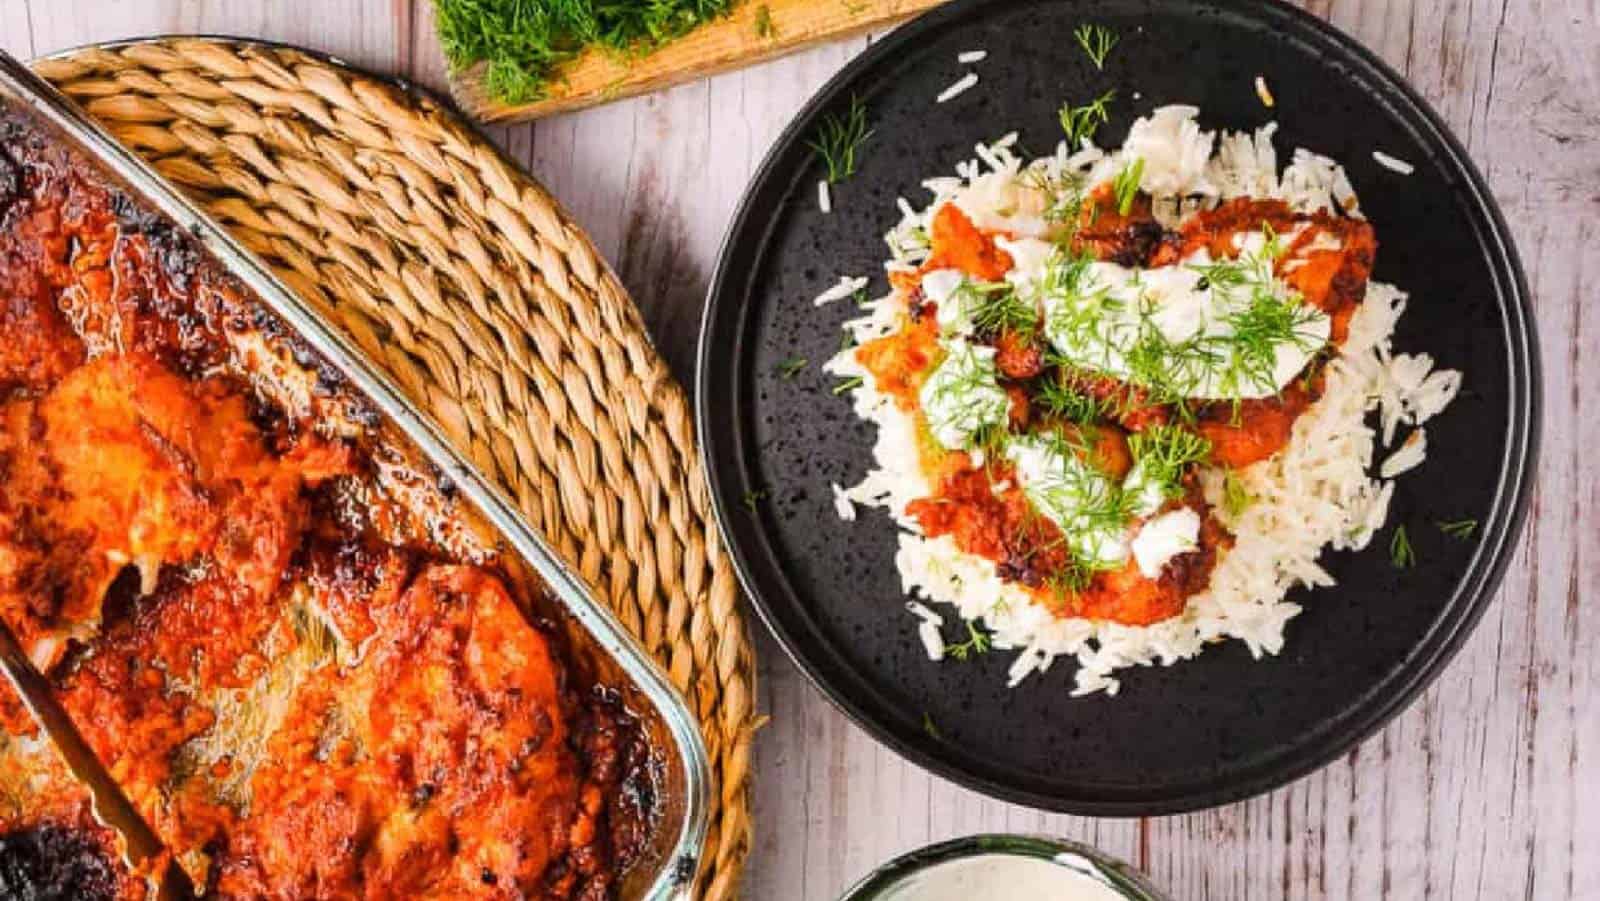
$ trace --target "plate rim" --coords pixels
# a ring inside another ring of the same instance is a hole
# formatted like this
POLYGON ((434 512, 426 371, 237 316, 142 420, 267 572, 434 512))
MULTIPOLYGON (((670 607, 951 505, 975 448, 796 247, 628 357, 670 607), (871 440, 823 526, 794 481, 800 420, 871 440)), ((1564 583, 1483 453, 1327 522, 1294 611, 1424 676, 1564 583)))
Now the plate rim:
POLYGON ((1470 153, 1428 101, 1401 74, 1354 37, 1298 7, 1270 0, 1209 0, 1216 7, 1264 24, 1283 23, 1313 43, 1332 50, 1333 58, 1372 85, 1442 158, 1445 170, 1461 177, 1452 195, 1465 198, 1483 221, 1475 224, 1502 302, 1503 328, 1497 330, 1507 349, 1509 421, 1498 486, 1487 520, 1498 526, 1485 532, 1449 599, 1460 612, 1432 625, 1409 652, 1419 659, 1393 676, 1387 697, 1360 701, 1334 720, 1333 733, 1273 762, 1248 768, 1240 778, 1150 799, 1114 799, 1044 793, 979 775, 935 755, 881 722, 828 682, 822 669, 808 660, 757 585, 732 523, 736 513, 724 492, 740 487, 724 468, 746 468, 737 460, 715 464, 709 450, 722 445, 710 416, 710 369, 717 352, 710 339, 720 320, 732 314, 742 324, 751 307, 729 287, 731 258, 746 233, 764 223, 754 197, 813 118, 862 73, 927 32, 955 24, 1005 0, 955 0, 903 24, 853 58, 823 84, 792 115, 749 178, 721 242, 703 307, 694 368, 695 433, 704 455, 704 479, 723 542, 743 592, 779 646, 815 689, 868 735, 918 767, 987 796, 1043 810, 1090 816, 1133 817, 1189 813, 1260 795, 1305 778, 1366 741, 1408 707, 1452 662, 1495 598, 1528 515, 1542 436, 1542 364, 1528 280, 1505 217, 1470 153))

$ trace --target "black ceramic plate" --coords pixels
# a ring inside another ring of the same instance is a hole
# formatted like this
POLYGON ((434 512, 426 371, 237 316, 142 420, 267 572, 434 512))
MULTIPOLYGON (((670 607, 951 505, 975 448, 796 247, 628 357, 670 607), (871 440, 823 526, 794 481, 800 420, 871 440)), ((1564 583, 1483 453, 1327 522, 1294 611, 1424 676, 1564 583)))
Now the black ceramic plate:
POLYGON ((1524 511, 1537 434, 1537 362, 1525 284, 1503 220, 1460 145, 1411 88, 1354 42, 1307 15, 1276 3, 1239 0, 967 1, 941 8, 877 43, 818 93, 779 140, 750 186, 727 239, 711 288, 698 361, 699 426, 722 527, 744 585, 780 642, 822 691, 877 738, 935 772, 1001 798, 1077 813, 1127 815, 1172 812, 1230 801, 1283 784, 1331 760, 1382 724, 1435 677, 1480 615, 1499 578, 1524 511), (1415 567, 1398 571, 1388 558, 1386 529, 1366 552, 1323 555, 1338 587, 1291 594, 1306 610, 1290 622, 1282 654, 1256 662, 1240 642, 1227 642, 1177 666, 1125 671, 1119 697, 1070 698, 1073 661, 1006 689, 1007 652, 965 663, 928 661, 907 613, 893 559, 895 528, 881 510, 842 524, 834 511, 828 483, 854 484, 868 469, 874 428, 856 419, 819 368, 839 347, 841 321, 857 314, 847 301, 818 309, 810 301, 843 274, 872 274, 874 295, 884 293, 882 233, 897 221, 896 195, 927 202, 920 180, 950 173, 978 144, 1015 129, 1034 154, 1049 152, 1060 137, 1055 111, 1064 100, 1082 102, 1111 87, 1118 89, 1114 120, 1098 135, 1101 145, 1119 145, 1133 117, 1168 103, 1196 103, 1207 128, 1245 129, 1276 119, 1280 160, 1302 145, 1344 162, 1381 241, 1375 276, 1413 293, 1395 344, 1466 372, 1465 387, 1448 411, 1428 424, 1429 460, 1399 480, 1389 522, 1406 524, 1416 551, 1415 567), (857 176, 833 189, 833 214, 819 213, 814 190, 821 169, 805 145, 824 113, 842 111, 854 95, 866 103, 874 131, 857 176), (1071 32, 1084 21, 1103 22, 1122 37, 1100 72, 1076 45, 1071 32), (932 100, 967 69, 955 57, 968 49, 988 49, 977 87, 945 105, 932 100), (1481 522, 1470 541, 1445 536, 1434 522, 1466 518, 1481 522), (1417 172, 1405 178, 1374 163, 1374 149, 1412 162, 1417 172), (1267 77, 1278 106, 1264 109, 1252 86, 1258 73, 1267 77), (787 380, 777 370, 791 356, 812 362, 787 380))

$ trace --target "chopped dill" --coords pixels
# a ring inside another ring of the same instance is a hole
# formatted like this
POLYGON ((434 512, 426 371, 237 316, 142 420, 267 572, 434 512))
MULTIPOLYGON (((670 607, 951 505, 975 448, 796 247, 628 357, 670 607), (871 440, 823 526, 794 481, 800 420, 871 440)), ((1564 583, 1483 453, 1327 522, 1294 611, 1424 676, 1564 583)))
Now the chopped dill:
POLYGON ((1182 480, 1189 467, 1208 458, 1211 451, 1211 443, 1203 437, 1180 426, 1163 424, 1148 427, 1128 438, 1129 452, 1147 484, 1158 486, 1165 498, 1174 499, 1182 495, 1182 480))
POLYGON ((757 512, 758 503, 766 497, 766 492, 758 490, 748 490, 742 496, 742 504, 748 512, 753 514, 757 512))
POLYGON ((1109 120, 1109 104, 1114 98, 1116 93, 1115 89, 1110 89, 1089 103, 1079 106, 1063 105, 1059 112, 1059 121, 1067 139, 1069 148, 1073 150, 1079 149, 1086 142, 1091 141, 1098 128, 1109 120))
POLYGON ((624 55, 648 53, 729 12, 734 0, 649 0, 645 2, 594 2, 590 0, 435 0, 436 26, 443 52, 452 70, 457 72, 479 63, 484 64, 483 86, 492 99, 511 104, 530 102, 546 96, 550 84, 560 78, 560 68, 593 46, 624 55))
MULTIPOLYGON (((1116 482, 1090 461, 1091 455, 1083 435, 1075 429, 1060 429, 1037 439, 1044 443, 1044 452, 1062 461, 1024 485, 1024 492, 1032 505, 1057 522, 1068 536, 1083 537, 1110 530, 1120 530, 1130 517, 1130 500, 1116 482)), ((1074 556, 1082 557, 1080 547, 1073 543, 1074 556)), ((1093 566, 1094 560, 1082 560, 1086 565, 1093 566)))
POLYGON ((870 301, 869 295, 865 286, 858 288, 852 295, 852 300, 858 309, 865 309, 870 301))
POLYGON ((859 98, 853 95, 843 119, 831 112, 823 117, 816 136, 808 144, 825 164, 828 183, 837 183, 852 176, 856 172, 859 151, 874 133, 867 127, 865 106, 859 98))
POLYGON ((1470 539, 1477 529, 1479 524, 1477 519, 1464 519, 1453 521, 1440 521, 1436 523, 1437 527, 1448 536, 1461 540, 1470 539))
POLYGON ((777 30, 772 18, 770 9, 765 3, 756 9, 754 26, 757 36, 763 39, 770 39, 776 36, 777 30))
POLYGON ((1038 326, 1038 312, 1034 304, 1020 296, 1006 283, 976 283, 966 280, 958 290, 962 295, 960 301, 962 307, 967 310, 975 330, 981 335, 998 335, 1006 330, 1030 337, 1038 326))
POLYGON ((1225 470, 1222 487, 1223 499, 1222 505, 1226 513, 1231 517, 1236 518, 1241 515, 1255 502, 1256 498, 1249 492, 1233 470, 1225 470))
POLYGON ((850 330, 847 329, 842 331, 839 349, 839 353, 857 346, 857 342, 855 336, 850 330))
POLYGON ((842 381, 832 389, 832 394, 836 396, 841 395, 849 391, 856 389, 864 384, 864 379, 860 376, 853 376, 842 381))
POLYGON ((958 644, 946 644, 944 648, 945 654, 956 660, 964 661, 975 655, 986 653, 990 650, 992 645, 990 635, 978 628, 974 621, 966 619, 965 624, 968 634, 967 640, 958 644))
POLYGON ((1065 601, 1087 589, 1093 582, 1094 571, 1082 565, 1074 557, 1068 563, 1049 575, 1046 580, 1046 586, 1057 601, 1065 601))
POLYGON ((942 734, 927 711, 922 712, 922 728, 925 734, 936 740, 942 740, 942 734))
POLYGON ((1076 390, 1059 378, 1045 379, 1034 398, 1047 412, 1054 416, 1082 425, 1092 425, 1110 415, 1115 404, 1111 399, 1098 399, 1076 390))
POLYGON ((808 365, 808 359, 801 357, 790 357, 778 365, 777 371, 781 378, 785 380, 791 379, 808 365))
POLYGON ((1139 190, 1144 169, 1144 159, 1140 157, 1124 167, 1115 178, 1113 186, 1119 214, 1126 217, 1130 212, 1139 190))
POLYGON ((1069 246, 1072 235, 1076 232, 1077 224, 1084 202, 1084 185, 1082 177, 1072 171, 1053 176, 1041 168, 1029 168, 1019 174, 1019 181, 1026 186, 1042 194, 1046 202, 1042 217, 1048 224, 1070 226, 1066 234, 1058 234, 1054 240, 1061 246, 1069 246))
POLYGON ((1411 568, 1415 562, 1415 553, 1411 544, 1405 525, 1401 524, 1395 528, 1390 544, 1390 552, 1392 565, 1397 569, 1411 568))
POLYGON ((1074 35, 1079 45, 1097 68, 1103 70, 1106 58, 1118 43, 1120 37, 1111 28, 1097 23, 1083 23, 1075 29, 1074 35))
POLYGON ((1003 456, 1010 435, 1007 425, 1003 423, 990 423, 979 427, 973 434, 973 444, 974 448, 983 452, 987 463, 991 463, 1003 456))
MULTIPOLYGON (((1142 283, 1137 273, 1117 295, 1097 280, 1088 257, 1074 257, 1059 251, 1047 263, 1039 288, 1048 300, 1046 330, 1053 346, 1046 359, 1055 365, 1107 372, 1141 389, 1140 402, 1176 405, 1194 396, 1233 397, 1236 411, 1245 394, 1276 391, 1278 351, 1288 344, 1310 353, 1322 342, 1318 328, 1324 315, 1274 278, 1274 255, 1280 252, 1276 236, 1270 236, 1263 250, 1232 260, 1188 267, 1199 275, 1199 285, 1224 301, 1229 312, 1218 320, 1227 327, 1174 341, 1160 327, 1157 299, 1142 283)), ((1187 422, 1193 412, 1186 409, 1177 411, 1187 422)))

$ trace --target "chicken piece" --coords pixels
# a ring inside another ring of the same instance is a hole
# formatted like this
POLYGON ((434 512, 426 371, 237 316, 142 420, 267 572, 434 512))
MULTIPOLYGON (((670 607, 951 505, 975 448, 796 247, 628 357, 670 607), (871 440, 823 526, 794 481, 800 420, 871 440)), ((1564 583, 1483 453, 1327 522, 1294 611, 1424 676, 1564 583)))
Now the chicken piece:
POLYGON ((979 230, 965 213, 953 203, 945 203, 935 214, 931 228, 930 256, 920 269, 925 272, 940 269, 958 269, 974 279, 989 282, 1001 280, 1013 265, 1013 260, 1007 252, 997 246, 993 237, 979 230))

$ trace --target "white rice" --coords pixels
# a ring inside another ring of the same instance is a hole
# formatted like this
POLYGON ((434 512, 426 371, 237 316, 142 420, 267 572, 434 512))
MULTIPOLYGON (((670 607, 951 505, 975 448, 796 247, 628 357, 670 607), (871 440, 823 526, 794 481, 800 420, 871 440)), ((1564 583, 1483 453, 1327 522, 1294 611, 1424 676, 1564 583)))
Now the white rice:
POLYGON ((828 183, 825 179, 817 182, 818 203, 820 211, 824 214, 831 213, 831 194, 828 183))
POLYGON ((1372 155, 1375 161, 1386 168, 1404 175, 1414 174, 1415 167, 1410 163, 1383 152, 1375 150, 1372 155))
POLYGON ((988 54, 986 50, 972 50, 959 53, 957 57, 957 61, 962 64, 975 64, 981 62, 987 58, 988 54))
MULTIPOLYGON (((1431 357, 1392 353, 1390 338, 1408 297, 1395 287, 1373 281, 1354 316, 1341 354, 1326 366, 1323 396, 1295 422, 1289 443, 1280 453, 1234 474, 1253 502, 1233 517, 1225 510, 1221 470, 1201 471, 1207 498, 1236 540, 1221 556, 1206 591, 1193 596, 1180 616, 1145 627, 1056 617, 1017 585, 1000 579, 991 561, 959 550, 950 536, 928 538, 905 512, 906 504, 931 492, 917 462, 915 420, 877 389, 851 350, 843 351, 824 366, 833 375, 865 379, 851 394, 855 413, 879 426, 872 471, 838 497, 887 509, 902 531, 895 560, 906 593, 932 603, 951 605, 964 620, 981 621, 995 648, 1016 653, 1007 678, 1012 686, 1064 655, 1077 658, 1074 694, 1118 691, 1117 671, 1130 666, 1168 665, 1197 655, 1210 643, 1229 638, 1242 640, 1256 658, 1281 650, 1285 624, 1302 608, 1284 599, 1291 589, 1335 584, 1318 562, 1324 549, 1362 549, 1385 523, 1393 489, 1391 478, 1424 462, 1427 441, 1420 427, 1372 475, 1380 434, 1367 424, 1368 413, 1377 412, 1385 446, 1401 424, 1419 425, 1444 408, 1461 388, 1460 372, 1433 369, 1431 357)), ((1143 185, 1178 216, 1193 210, 1177 197, 1194 193, 1207 206, 1235 196, 1277 197, 1303 212, 1338 206, 1359 216, 1355 195, 1341 167, 1325 157, 1298 149, 1281 175, 1271 141, 1275 125, 1245 135, 1201 131, 1193 107, 1166 107, 1137 122, 1121 151, 1058 149, 1056 155, 1027 165, 1051 175, 1071 169, 1097 181, 1112 177, 1134 155, 1145 159, 1143 185)), ((922 212, 902 205, 902 221, 886 237, 898 266, 907 265, 905 245, 943 203, 953 202, 982 226, 1027 234, 1029 211, 1016 208, 1017 191, 1008 187, 1024 166, 998 141, 958 168, 960 178, 929 180, 935 200, 922 212)), ((867 304, 868 314, 845 325, 859 343, 893 332, 902 306, 892 295, 867 304)), ((920 639, 933 660, 944 656, 939 627, 927 606, 913 601, 920 639)))
POLYGON ((819 294, 813 301, 814 305, 819 307, 851 296, 865 287, 869 281, 867 277, 856 277, 842 276, 838 283, 819 294))
POLYGON ((1263 75, 1256 75, 1254 82, 1255 91, 1261 103, 1269 109, 1275 107, 1275 99, 1270 90, 1263 75))
POLYGON ((970 72, 948 87, 937 96, 936 103, 943 104, 953 99, 976 85, 979 80, 977 73, 970 72))

